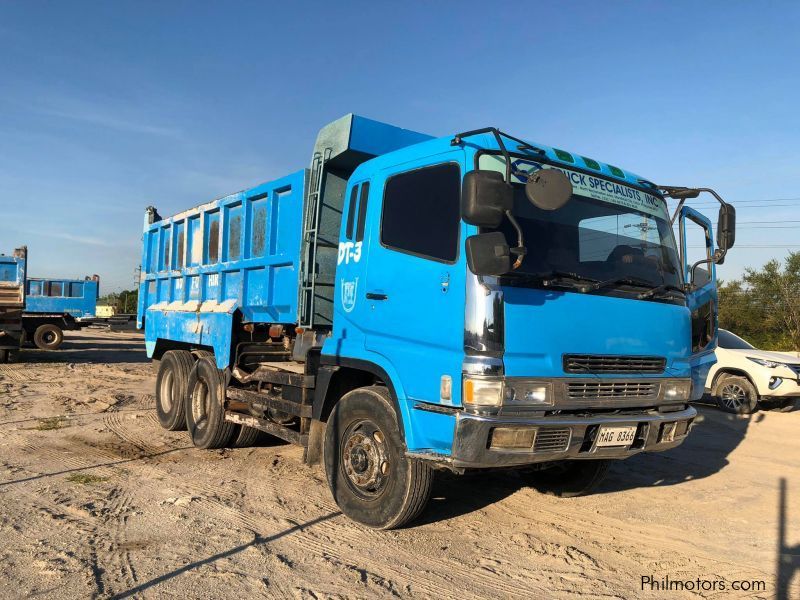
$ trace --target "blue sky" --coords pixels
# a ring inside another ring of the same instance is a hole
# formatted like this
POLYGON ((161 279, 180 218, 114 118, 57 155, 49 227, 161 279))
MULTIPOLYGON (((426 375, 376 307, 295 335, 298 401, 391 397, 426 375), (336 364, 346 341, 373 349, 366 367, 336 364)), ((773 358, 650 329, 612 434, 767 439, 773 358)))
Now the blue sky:
POLYGON ((324 124, 350 111, 439 136, 488 125, 627 168, 659 183, 713 187, 738 207, 738 242, 719 274, 728 279, 800 245, 800 177, 800 78, 798 74, 800 3, 692 2, 572 2, 568 3, 404 2, 267 3, 257 2, 27 2, 0 3, 0 252, 24 243, 29 246, 31 275, 73 276, 100 273, 106 291, 130 286, 139 257, 143 208, 151 203, 166 215, 306 166, 316 132, 324 124))

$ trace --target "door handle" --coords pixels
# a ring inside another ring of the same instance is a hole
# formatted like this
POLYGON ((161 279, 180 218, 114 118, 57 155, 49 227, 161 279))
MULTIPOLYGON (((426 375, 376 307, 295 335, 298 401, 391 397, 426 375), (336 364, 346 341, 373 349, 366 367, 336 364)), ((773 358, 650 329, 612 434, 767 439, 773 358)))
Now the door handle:
POLYGON ((367 292, 366 294, 366 298, 372 300, 386 300, 388 299, 388 295, 383 293, 371 292, 367 292))

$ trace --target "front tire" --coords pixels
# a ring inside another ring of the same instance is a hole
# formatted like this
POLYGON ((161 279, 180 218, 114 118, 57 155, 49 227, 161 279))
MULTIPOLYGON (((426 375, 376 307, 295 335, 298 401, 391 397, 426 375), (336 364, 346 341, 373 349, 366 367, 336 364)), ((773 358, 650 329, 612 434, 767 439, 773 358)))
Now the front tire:
POLYGON ((35 330, 33 340, 36 347, 42 350, 49 351, 57 350, 62 344, 64 336, 62 329, 53 324, 42 324, 35 330))
POLYGON ((400 527, 416 518, 424 508, 430 497, 433 475, 431 467, 422 461, 406 457, 396 414, 387 391, 384 387, 372 386, 354 390, 346 394, 335 406, 327 423, 324 446, 324 462, 328 483, 337 505, 350 518, 369 527, 384 530, 400 527))
POLYGON ((186 419, 185 410, 189 376, 194 365, 194 359, 190 352, 183 350, 173 350, 165 353, 160 362, 156 382, 156 411, 159 422, 162 427, 171 431, 186 430, 186 419))
POLYGON ((793 411, 800 402, 797 398, 793 398, 781 400, 776 409, 779 412, 789 412, 793 411))
POLYGON ((185 410, 187 428, 193 443, 196 447, 204 449, 215 449, 227 446, 235 432, 236 424, 224 420, 224 403, 226 383, 223 374, 217 367, 213 358, 203 357, 197 361, 189 376, 185 410))
POLYGON ((542 493, 564 498, 587 495, 594 491, 607 474, 611 461, 602 459, 598 460, 569 460, 561 461, 546 469, 537 471, 523 472, 523 479, 527 485, 542 493))
POLYGON ((746 377, 730 375, 721 377, 715 385, 713 394, 720 409, 729 413, 736 414, 752 414, 757 410, 758 402, 758 392, 746 377))

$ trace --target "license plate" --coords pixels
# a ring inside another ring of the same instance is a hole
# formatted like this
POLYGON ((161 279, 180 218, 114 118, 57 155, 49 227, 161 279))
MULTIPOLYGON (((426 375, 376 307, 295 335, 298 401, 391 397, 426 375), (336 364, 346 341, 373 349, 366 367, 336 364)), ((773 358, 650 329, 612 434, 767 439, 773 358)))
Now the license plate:
POLYGON ((595 447, 630 447, 635 438, 637 427, 635 424, 630 426, 601 426, 598 432, 595 444, 595 447))

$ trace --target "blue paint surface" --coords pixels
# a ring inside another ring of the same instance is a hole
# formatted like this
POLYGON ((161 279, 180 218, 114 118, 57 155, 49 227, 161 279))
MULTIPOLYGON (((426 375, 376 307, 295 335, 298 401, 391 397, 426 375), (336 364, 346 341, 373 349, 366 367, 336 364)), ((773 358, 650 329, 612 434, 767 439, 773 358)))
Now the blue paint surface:
POLYGON ((11 286, 18 286, 23 285, 26 275, 26 262, 25 258, 4 255, 0 255, 0 285, 11 286))
POLYGON ((142 262, 143 268, 138 304, 138 328, 144 328, 149 356, 153 355, 158 340, 168 340, 213 348, 219 368, 229 366, 234 315, 238 311, 244 322, 295 323, 297 318, 300 249, 306 170, 300 170, 288 176, 205 204, 170 218, 144 225, 142 262))
POLYGON ((48 314, 69 315, 77 319, 94 317, 96 312, 96 306, 99 293, 99 284, 96 280, 41 278, 29 278, 27 282, 27 292, 26 315, 40 314, 48 314))

